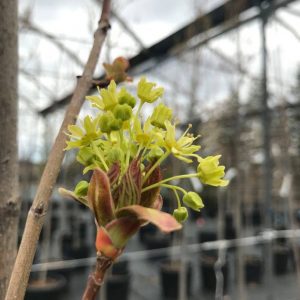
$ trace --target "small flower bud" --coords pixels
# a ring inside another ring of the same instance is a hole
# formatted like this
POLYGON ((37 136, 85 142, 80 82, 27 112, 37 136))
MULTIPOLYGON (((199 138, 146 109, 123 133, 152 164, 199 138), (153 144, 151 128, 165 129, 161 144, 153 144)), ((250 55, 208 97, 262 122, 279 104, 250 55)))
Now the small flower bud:
POLYGON ((183 200, 184 204, 191 208, 192 209, 196 211, 200 211, 200 209, 204 207, 204 206, 203 202, 201 198, 197 193, 193 192, 188 192, 188 193, 184 195, 183 200))
POLYGON ((109 125, 110 131, 116 131, 121 129, 122 127, 122 120, 118 119, 112 119, 111 121, 110 119, 109 125))
POLYGON ((183 223, 188 217, 188 212, 186 208, 186 207, 181 206, 183 207, 180 207, 174 210, 173 215, 173 216, 178 222, 183 223))
POLYGON ((109 115, 108 114, 104 114, 100 117, 99 122, 100 130, 104 133, 109 133, 111 131, 109 123, 110 123, 110 119, 111 119, 109 115))
POLYGON ((121 119, 119 120, 125 121, 130 119, 132 114, 132 108, 127 104, 117 104, 114 109, 113 112, 116 119, 121 119))
POLYGON ((123 87, 120 92, 118 96, 118 100, 119 104, 126 104, 130 106, 132 108, 134 108, 136 104, 136 100, 134 96, 133 96, 129 93, 127 91, 125 87, 123 87))
POLYGON ((122 161, 124 155, 121 149, 117 148, 113 148, 108 152, 107 156, 107 160, 111 163, 113 164, 113 163, 118 161, 122 161))
POLYGON ((147 156, 147 159, 150 161, 156 160, 160 158, 164 153, 164 152, 160 147, 156 146, 154 146, 149 152, 147 156))
POLYGON ((93 161, 93 153, 90 148, 86 147, 84 147, 80 149, 76 157, 77 161, 83 165, 85 166, 90 165, 93 161))
POLYGON ((77 195, 75 196, 81 197, 86 196, 88 191, 89 183, 86 181, 80 181, 76 186, 74 192, 77 195))

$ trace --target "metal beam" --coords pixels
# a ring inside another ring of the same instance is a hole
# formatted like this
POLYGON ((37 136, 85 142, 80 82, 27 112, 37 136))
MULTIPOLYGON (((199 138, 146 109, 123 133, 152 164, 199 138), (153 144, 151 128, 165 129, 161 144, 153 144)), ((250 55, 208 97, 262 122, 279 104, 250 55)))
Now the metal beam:
MULTIPOLYGON (((143 50, 138 54, 130 59, 129 58, 130 66, 130 70, 152 60, 159 60, 161 61, 167 59, 172 51, 179 46, 184 44, 197 35, 208 32, 208 31, 219 27, 222 34, 228 31, 236 28, 247 22, 244 20, 239 20, 239 16, 250 9, 259 6, 261 3, 268 1, 264 0, 228 0, 226 3, 218 7, 206 14, 198 17, 193 21, 159 42, 148 48, 143 50), (226 26, 229 23, 232 22, 233 26, 226 26), (221 25, 225 25, 225 30, 222 28, 221 25)), ((68 103, 72 94, 69 94, 39 112, 43 117, 55 111, 68 103)), ((281 7, 283 7, 298 0, 268 0, 270 2, 272 2, 272 8, 275 10, 281 7)), ((259 13, 254 16, 249 17, 249 21, 250 21, 261 16, 259 13)), ((212 37, 205 39, 205 43, 218 36, 218 34, 214 34, 212 37)), ((98 79, 104 78, 102 76, 98 79)))

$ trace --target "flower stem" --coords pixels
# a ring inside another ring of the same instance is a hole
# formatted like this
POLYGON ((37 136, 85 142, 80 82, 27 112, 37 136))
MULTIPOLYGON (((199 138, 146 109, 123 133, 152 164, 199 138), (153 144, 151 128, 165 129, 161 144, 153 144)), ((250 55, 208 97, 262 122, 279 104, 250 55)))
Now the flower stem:
POLYGON ((139 114, 144 103, 145 102, 140 102, 140 103, 136 112, 135 117, 137 118, 139 114))
POLYGON ((163 186, 164 183, 169 181, 179 179, 190 178, 197 177, 198 175, 198 173, 193 173, 191 174, 179 175, 168 178, 167 178, 152 185, 145 187, 147 188, 142 189, 142 192, 144 192, 151 189, 161 186, 163 186))
POLYGON ((170 152, 168 151, 164 153, 153 165, 147 173, 143 179, 142 185, 146 182, 149 177, 156 168, 169 156, 170 152))
POLYGON ((174 193, 177 201, 178 207, 179 209, 181 206, 181 204, 179 196, 176 190, 173 190, 174 193))
POLYGON ((92 146, 94 151, 97 156, 100 160, 104 167, 107 172, 109 168, 108 167, 100 151, 94 143, 93 141, 92 146))
POLYGON ((178 190, 182 192, 184 194, 188 193, 186 192, 187 191, 182 188, 178 186, 175 186, 167 184, 162 184, 159 186, 164 187, 174 190, 172 191, 174 191, 178 190))

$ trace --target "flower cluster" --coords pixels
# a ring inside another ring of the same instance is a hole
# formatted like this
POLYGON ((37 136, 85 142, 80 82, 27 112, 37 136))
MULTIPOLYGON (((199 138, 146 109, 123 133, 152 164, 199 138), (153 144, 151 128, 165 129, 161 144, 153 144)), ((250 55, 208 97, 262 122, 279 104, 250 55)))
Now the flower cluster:
POLYGON ((164 89, 142 77, 137 86, 137 96, 132 94, 124 87, 118 90, 115 82, 111 81, 107 89, 98 89, 99 95, 90 96, 86 98, 98 112, 95 118, 86 116, 82 122, 81 126, 75 125, 68 126, 70 139, 67 143, 66 149, 78 148, 76 160, 84 166, 83 172, 94 171, 90 182, 80 181, 75 188, 74 192, 60 189, 61 194, 73 197, 90 208, 94 214, 98 228, 96 243, 97 250, 109 257, 113 258, 117 257, 125 246, 129 238, 143 225, 148 222, 152 222, 162 230, 168 232, 180 229, 182 224, 188 217, 187 207, 199 211, 204 206, 201 197, 196 193, 171 184, 171 180, 197 177, 204 184, 216 186, 224 186, 229 183, 224 179, 224 166, 219 165, 220 156, 201 157, 198 153, 200 146, 194 143, 198 137, 188 133, 191 126, 178 138, 176 134, 176 125, 173 120, 172 110, 159 100, 163 95, 164 89), (198 162, 197 173, 177 175, 169 178, 162 178, 160 166, 171 155, 186 163, 198 162), (173 191, 179 207, 174 210, 173 216, 160 211, 163 201, 159 191, 161 187, 167 188, 173 191), (140 116, 143 106, 155 102, 161 102, 155 106, 151 115, 143 123, 140 116))

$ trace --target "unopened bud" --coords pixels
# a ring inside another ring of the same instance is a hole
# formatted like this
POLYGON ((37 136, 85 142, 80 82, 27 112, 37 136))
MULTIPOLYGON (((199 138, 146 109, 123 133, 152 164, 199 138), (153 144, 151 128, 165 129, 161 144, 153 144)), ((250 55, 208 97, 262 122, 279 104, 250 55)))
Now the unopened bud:
POLYGON ((181 206, 183 207, 180 207, 174 210, 173 215, 173 216, 178 222, 183 223, 188 217, 188 212, 186 208, 186 207, 181 206))
POLYGON ((112 119, 111 121, 110 119, 109 125, 110 131, 116 131, 121 129, 122 127, 122 120, 118 119, 112 119))
POLYGON ((117 162, 118 161, 122 161, 123 155, 124 155, 121 149, 117 148, 113 148, 108 152, 107 156, 107 160, 111 163, 117 162))
POLYGON ((77 195, 75 196, 82 197, 87 195, 87 194, 89 183, 86 181, 80 181, 76 186, 74 192, 77 195))
POLYGON ((204 206, 203 202, 201 198, 197 193, 193 192, 188 192, 188 193, 184 195, 183 200, 184 204, 191 208, 192 209, 196 211, 200 211, 200 209, 204 207, 204 206))
POLYGON ((132 114, 132 108, 127 104, 117 104, 114 109, 113 112, 116 119, 121 119, 119 120, 125 121, 130 119, 132 114))
POLYGON ((164 152, 160 147, 156 146, 152 148, 149 152, 147 156, 147 159, 150 161, 156 160, 160 158, 164 153, 164 152))
POLYGON ((127 91, 125 87, 123 87, 120 91, 118 100, 119 104, 126 104, 128 105, 132 108, 134 108, 136 104, 136 100, 134 96, 133 96, 129 93, 127 91))
POLYGON ((104 114, 100 117, 99 122, 100 130, 104 133, 109 133, 111 131, 109 123, 110 123, 110 119, 111 119, 109 115, 108 114, 104 114))

